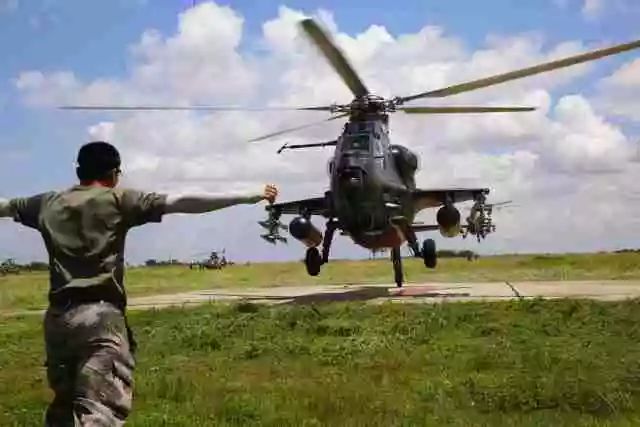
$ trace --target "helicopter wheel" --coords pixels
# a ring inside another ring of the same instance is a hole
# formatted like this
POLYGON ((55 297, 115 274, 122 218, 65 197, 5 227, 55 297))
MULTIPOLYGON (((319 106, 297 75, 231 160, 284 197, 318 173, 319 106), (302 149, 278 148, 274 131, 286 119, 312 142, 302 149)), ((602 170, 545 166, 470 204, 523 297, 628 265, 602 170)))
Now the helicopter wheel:
POLYGON ((400 248, 398 247, 393 247, 391 253, 392 260, 394 272, 394 277, 397 287, 402 287, 403 281, 403 277, 402 262, 400 248))
POLYGON ((434 239, 425 239, 422 246, 422 255, 424 263, 427 268, 435 268, 437 263, 437 259, 436 246, 434 239))
POLYGON ((307 271, 310 276, 317 276, 320 271, 322 263, 322 258, 317 248, 315 247, 307 249, 305 260, 305 264, 307 271))

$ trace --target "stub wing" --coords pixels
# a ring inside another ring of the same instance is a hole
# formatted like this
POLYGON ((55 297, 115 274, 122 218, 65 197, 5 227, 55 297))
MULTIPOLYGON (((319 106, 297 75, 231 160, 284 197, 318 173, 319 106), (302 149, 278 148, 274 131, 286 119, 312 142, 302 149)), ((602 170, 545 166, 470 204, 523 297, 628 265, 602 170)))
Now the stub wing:
POLYGON ((439 229, 439 226, 435 224, 412 224, 411 227, 412 230, 417 233, 420 232, 431 231, 435 231, 439 229))
MULTIPOLYGON (((416 233, 430 231, 435 231, 439 230, 440 227, 436 224, 421 224, 415 223, 411 225, 411 229, 416 233)), ((461 225, 461 228, 464 229, 466 228, 466 225, 461 225)))
POLYGON ((328 208, 324 197, 317 197, 315 198, 311 198, 287 202, 273 204, 266 207, 267 210, 280 214, 298 214, 321 215, 325 216, 328 212, 328 208))
POLYGON ((420 211, 424 209, 442 206, 447 200, 454 204, 472 200, 476 200, 481 197, 486 197, 490 190, 486 188, 450 188, 448 189, 418 189, 413 191, 414 208, 416 212, 420 211))

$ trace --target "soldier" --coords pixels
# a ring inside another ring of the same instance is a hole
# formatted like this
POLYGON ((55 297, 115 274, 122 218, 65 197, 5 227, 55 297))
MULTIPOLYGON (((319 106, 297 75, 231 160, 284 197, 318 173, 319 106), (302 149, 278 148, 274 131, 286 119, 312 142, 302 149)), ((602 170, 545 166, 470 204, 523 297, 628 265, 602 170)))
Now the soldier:
POLYGON ((262 200, 275 201, 278 189, 268 184, 262 193, 241 195, 171 195, 116 188, 121 173, 119 152, 110 143, 98 141, 83 145, 78 152, 76 173, 81 183, 64 191, 43 193, 31 197, 0 201, 0 217, 12 217, 15 221, 41 232, 49 257, 50 277, 49 306, 44 317, 44 330, 48 381, 55 395, 45 414, 45 426, 122 426, 130 412, 132 403, 135 343, 125 317, 126 295, 123 282, 125 237, 128 229, 148 223, 161 222, 163 215, 177 213, 200 214, 239 204, 255 204, 262 200))

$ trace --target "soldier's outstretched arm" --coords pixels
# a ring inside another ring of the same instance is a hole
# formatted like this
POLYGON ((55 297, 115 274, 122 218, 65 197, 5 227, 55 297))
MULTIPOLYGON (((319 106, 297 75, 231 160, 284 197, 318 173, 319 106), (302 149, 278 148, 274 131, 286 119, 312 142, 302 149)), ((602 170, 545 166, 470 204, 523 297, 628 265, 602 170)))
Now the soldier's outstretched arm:
POLYGON ((41 209, 44 203, 55 193, 51 192, 46 192, 27 197, 18 197, 7 200, 5 199, 0 199, 0 218, 12 218, 17 222, 28 227, 38 229, 39 227, 39 218, 41 209))
POLYGON ((271 185, 267 185, 262 193, 250 194, 199 194, 177 195, 168 195, 166 200, 165 211, 166 214, 176 213, 199 214, 213 211, 240 204, 253 204, 265 200, 273 202, 277 196, 277 190, 275 186, 271 185))

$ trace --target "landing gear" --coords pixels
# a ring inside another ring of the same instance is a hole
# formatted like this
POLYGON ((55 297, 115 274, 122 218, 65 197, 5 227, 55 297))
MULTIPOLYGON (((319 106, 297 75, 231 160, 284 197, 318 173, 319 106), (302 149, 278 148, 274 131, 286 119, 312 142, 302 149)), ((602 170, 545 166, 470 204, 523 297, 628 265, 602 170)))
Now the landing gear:
POLYGON ((329 259, 329 255, 331 246, 335 231, 338 227, 336 221, 331 220, 327 222, 323 241, 322 256, 322 264, 327 263, 329 259))
POLYGON ((435 268, 437 263, 437 259, 436 246, 434 239, 425 239, 422 246, 422 256, 424 263, 427 268, 435 268))
POLYGON ((311 248, 307 249, 305 260, 305 264, 307 271, 310 276, 317 276, 320 271, 322 263, 322 258, 319 251, 315 246, 311 248))
POLYGON ((390 221, 392 225, 399 227, 403 235, 406 236, 407 242, 413 254, 413 256, 418 258, 422 255, 420 249, 416 234, 404 216, 397 215, 399 216, 392 217, 390 221))
POLYGON ((326 226, 325 234, 323 239, 322 254, 321 254, 317 247, 312 247, 307 249, 305 260, 305 264, 308 274, 312 276, 317 276, 319 273, 323 264, 328 263, 330 250, 334 234, 337 227, 337 221, 329 221, 326 226))
POLYGON ((400 247, 394 247, 391 251, 391 256, 393 265, 395 284, 396 282, 397 287, 402 287, 403 281, 403 277, 402 260, 401 256, 400 247))
POLYGON ((411 227, 407 227, 405 234, 407 236, 407 240, 410 248, 415 258, 416 257, 420 257, 421 253, 418 242, 417 237, 415 233, 411 227))

